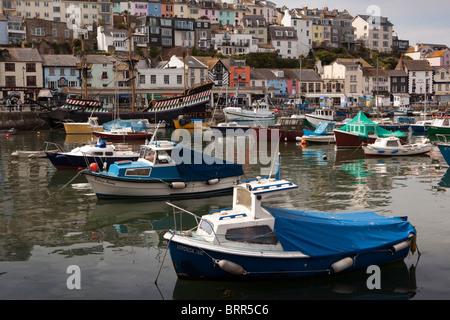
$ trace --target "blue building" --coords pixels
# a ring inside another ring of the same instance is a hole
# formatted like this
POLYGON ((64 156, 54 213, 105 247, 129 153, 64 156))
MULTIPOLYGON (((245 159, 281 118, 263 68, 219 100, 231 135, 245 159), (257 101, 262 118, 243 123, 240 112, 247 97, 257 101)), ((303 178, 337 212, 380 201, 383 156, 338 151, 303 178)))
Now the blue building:
POLYGON ((151 1, 151 0, 147 3, 148 11, 148 15, 150 16, 161 17, 161 5, 160 1, 151 1))
POLYGON ((43 71, 43 87, 50 89, 54 93, 60 93, 62 88, 67 87, 81 87, 81 70, 77 68, 77 63, 80 63, 80 59, 72 55, 59 55, 49 54, 47 55, 41 55, 43 71))

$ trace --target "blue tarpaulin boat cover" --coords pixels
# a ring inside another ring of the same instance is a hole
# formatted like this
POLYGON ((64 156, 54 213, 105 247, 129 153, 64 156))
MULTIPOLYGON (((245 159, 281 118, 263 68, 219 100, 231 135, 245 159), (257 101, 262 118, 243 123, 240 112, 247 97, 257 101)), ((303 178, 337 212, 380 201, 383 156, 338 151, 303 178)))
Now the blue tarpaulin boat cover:
POLYGON ((396 244, 407 239, 410 233, 416 233, 414 227, 403 217, 383 217, 372 212, 350 213, 329 213, 311 212, 269 207, 264 207, 274 216, 275 220, 274 230, 285 251, 299 251, 311 257, 315 257, 366 252, 378 248, 396 244))
POLYGON ((180 176, 186 181, 205 181, 218 178, 218 179, 235 176, 243 175, 243 170, 242 165, 232 162, 228 162, 225 160, 211 156, 205 154, 194 150, 177 145, 172 151, 172 158, 176 163, 180 176))

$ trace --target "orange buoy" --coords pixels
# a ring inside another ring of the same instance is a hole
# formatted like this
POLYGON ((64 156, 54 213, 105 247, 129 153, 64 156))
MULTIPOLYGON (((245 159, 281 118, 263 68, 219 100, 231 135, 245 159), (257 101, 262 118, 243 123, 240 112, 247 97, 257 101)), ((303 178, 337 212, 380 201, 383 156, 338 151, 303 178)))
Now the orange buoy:
POLYGON ((91 171, 96 172, 100 171, 99 170, 98 164, 96 163, 91 163, 89 167, 91 171))

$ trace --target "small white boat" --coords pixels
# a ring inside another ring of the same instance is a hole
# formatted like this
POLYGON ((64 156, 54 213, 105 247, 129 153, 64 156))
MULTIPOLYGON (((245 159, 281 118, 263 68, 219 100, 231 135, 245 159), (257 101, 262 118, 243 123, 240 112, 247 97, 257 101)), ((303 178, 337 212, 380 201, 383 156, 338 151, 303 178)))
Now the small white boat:
POLYGON ((17 150, 13 152, 12 151, 11 156, 19 158, 42 158, 46 158, 47 156, 44 150, 38 151, 31 151, 21 150, 17 150))
POLYGON ((317 127, 321 122, 328 121, 332 121, 336 122, 342 120, 341 117, 338 117, 335 110, 331 108, 316 108, 313 113, 307 114, 305 116, 308 121, 312 126, 317 127))
POLYGON ((403 144, 402 146, 400 139, 397 137, 389 137, 385 138, 377 138, 375 142, 366 146, 363 146, 364 154, 370 156, 399 156, 416 155, 423 154, 427 153, 431 151, 432 145, 428 139, 424 139, 423 141, 417 143, 411 144, 403 144))
POLYGON ((269 105, 262 103, 257 103, 252 105, 252 109, 250 110, 239 107, 226 107, 223 111, 227 120, 240 121, 245 121, 268 120, 273 120, 275 117, 275 113, 269 109, 269 105))
POLYGON ((180 219, 179 230, 172 229, 165 233, 164 238, 168 243, 168 247, 177 276, 184 279, 229 279, 233 280, 298 278, 308 276, 323 275, 366 268, 370 265, 380 265, 404 259, 411 248, 414 253, 414 237, 417 230, 403 217, 384 217, 371 212, 347 213, 339 214, 335 213, 317 212, 263 206, 263 201, 274 194, 287 192, 298 188, 293 182, 277 178, 260 178, 244 181, 234 186, 232 207, 206 213, 200 217, 177 206, 167 203, 176 209, 194 215, 198 223, 197 229, 184 230, 180 219))
POLYGON ((214 126, 210 126, 211 129, 216 129, 221 131, 225 131, 228 129, 250 129, 250 126, 246 124, 240 124, 234 121, 230 121, 232 122, 226 122, 220 123, 214 126))

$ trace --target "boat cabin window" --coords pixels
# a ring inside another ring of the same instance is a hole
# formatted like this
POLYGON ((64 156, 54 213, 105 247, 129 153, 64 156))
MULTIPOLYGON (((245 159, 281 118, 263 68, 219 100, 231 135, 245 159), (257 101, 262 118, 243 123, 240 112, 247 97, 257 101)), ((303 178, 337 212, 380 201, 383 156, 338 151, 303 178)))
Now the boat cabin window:
POLYGON ((237 188, 237 193, 236 204, 242 205, 250 210, 251 210, 251 193, 245 189, 243 189, 239 188, 238 190, 237 188))
POLYGON ((159 164, 167 164, 170 162, 171 158, 168 152, 164 150, 161 150, 157 151, 156 159, 156 163, 159 164))
POLYGON ((230 241, 235 241, 240 242, 260 244, 265 244, 276 245, 279 241, 276 235, 270 227, 266 225, 261 226, 253 226, 238 228, 228 229, 226 233, 225 238, 230 241))
POLYGON ((396 140, 390 140, 388 141, 387 142, 387 146, 394 147, 400 146, 398 144, 398 141, 396 140))
POLYGON ((201 219, 203 220, 200 221, 199 228, 203 230, 209 234, 213 231, 213 227, 211 223, 209 221, 201 219))
POLYGON ((92 153, 94 157, 95 156, 103 156, 103 152, 99 152, 97 151, 92 153))
POLYGON ((126 170, 125 175, 126 176, 135 176, 146 177, 150 176, 151 170, 151 168, 149 167, 147 168, 131 168, 126 170))
POLYGON ((153 162, 156 154, 156 151, 152 149, 144 147, 142 147, 140 151, 140 155, 139 157, 150 161, 153 162))
POLYGON ((105 152, 105 155, 108 156, 113 156, 113 152, 109 151, 110 152, 105 152))

